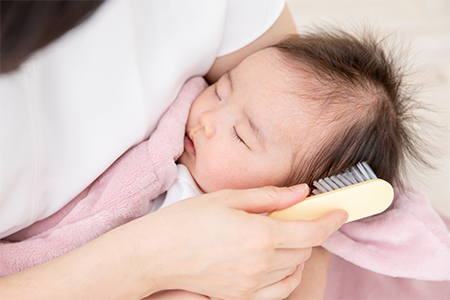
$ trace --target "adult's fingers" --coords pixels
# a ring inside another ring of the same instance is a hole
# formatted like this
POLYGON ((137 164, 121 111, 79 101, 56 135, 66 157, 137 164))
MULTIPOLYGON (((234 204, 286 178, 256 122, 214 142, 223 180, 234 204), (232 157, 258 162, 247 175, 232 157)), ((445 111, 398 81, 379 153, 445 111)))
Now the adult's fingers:
MULTIPOLYGON (((270 263, 270 269, 272 270, 269 274, 273 275, 281 270, 281 274, 282 273, 287 271, 284 270, 289 269, 293 270, 296 266, 306 261, 310 258, 312 252, 312 248, 303 248, 301 249, 279 249, 275 250, 275 254, 270 263)), ((274 282, 278 281, 286 276, 278 276, 276 281, 272 281, 274 282)))
POLYGON ((305 184, 298 185, 289 188, 283 187, 284 188, 270 186, 266 187, 244 190, 225 190, 222 192, 226 195, 222 195, 229 205, 233 208, 245 211, 249 213, 266 213, 287 208, 305 199, 305 198, 309 193, 309 187, 305 184))
MULTIPOLYGON (((283 209, 291 206, 303 200, 309 194, 309 188, 305 183, 288 188, 281 188, 272 186, 260 188, 244 190, 224 190, 222 195, 218 197, 224 199, 231 208, 245 211, 249 213, 265 213, 283 209)), ((339 229, 345 222, 348 218, 348 213, 342 210, 336 210, 312 221, 281 221, 272 219, 270 227, 276 227, 280 240, 278 248, 306 248, 321 245, 331 234, 339 229)))
POLYGON ((345 223, 348 218, 348 212, 341 210, 336 210, 326 214, 326 215, 310 221, 286 221, 272 220, 275 221, 280 241, 279 245, 276 249, 291 248, 307 248, 322 245, 330 235, 336 231, 345 223))
POLYGON ((259 290, 255 294, 255 299, 284 299, 288 297, 296 287, 300 284, 302 275, 303 263, 296 268, 295 272, 285 278, 284 279, 273 284, 265 287, 259 290))

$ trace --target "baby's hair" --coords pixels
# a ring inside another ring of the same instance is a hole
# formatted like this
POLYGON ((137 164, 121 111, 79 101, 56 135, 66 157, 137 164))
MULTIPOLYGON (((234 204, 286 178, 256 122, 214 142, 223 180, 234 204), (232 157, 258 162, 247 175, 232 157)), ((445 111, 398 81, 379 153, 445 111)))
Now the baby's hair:
POLYGON ((428 165, 417 146, 419 141, 410 123, 414 121, 413 108, 417 103, 409 94, 405 93, 403 70, 391 54, 382 48, 383 40, 379 41, 371 34, 366 32, 358 37, 340 30, 327 30, 317 30, 313 33, 291 36, 273 47, 281 53, 282 61, 288 65, 295 81, 295 77, 301 78, 303 94, 298 96, 308 99, 306 108, 313 116, 317 114, 306 151, 295 155, 291 174, 282 185, 287 186, 303 182, 310 184, 315 180, 337 174, 360 162, 367 161, 378 177, 399 185, 406 157, 411 158, 421 164, 428 165))

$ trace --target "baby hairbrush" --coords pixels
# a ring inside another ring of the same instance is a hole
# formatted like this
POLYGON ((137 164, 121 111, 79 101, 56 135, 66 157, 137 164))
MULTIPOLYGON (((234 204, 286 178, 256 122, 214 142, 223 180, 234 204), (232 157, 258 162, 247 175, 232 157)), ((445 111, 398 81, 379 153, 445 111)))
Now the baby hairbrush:
POLYGON ((283 210, 273 212, 268 214, 270 217, 281 220, 311 220, 322 216, 331 211, 340 209, 347 211, 349 215, 348 222, 360 219, 380 213, 387 209, 391 204, 394 198, 394 194, 392 186, 384 180, 378 178, 370 167, 367 162, 362 162, 342 173, 337 175, 314 181, 315 188, 312 192, 313 195, 307 198, 303 201, 283 210))

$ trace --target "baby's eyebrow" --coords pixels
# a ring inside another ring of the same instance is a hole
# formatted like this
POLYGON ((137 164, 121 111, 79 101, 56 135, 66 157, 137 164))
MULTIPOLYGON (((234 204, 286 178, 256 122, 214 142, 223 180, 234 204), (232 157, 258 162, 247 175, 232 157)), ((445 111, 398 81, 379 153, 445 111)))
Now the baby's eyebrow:
POLYGON ((252 117, 247 111, 244 106, 243 111, 244 115, 247 119, 251 128, 254 133, 256 137, 256 138, 264 150, 266 150, 266 141, 267 141, 260 127, 254 122, 252 117))

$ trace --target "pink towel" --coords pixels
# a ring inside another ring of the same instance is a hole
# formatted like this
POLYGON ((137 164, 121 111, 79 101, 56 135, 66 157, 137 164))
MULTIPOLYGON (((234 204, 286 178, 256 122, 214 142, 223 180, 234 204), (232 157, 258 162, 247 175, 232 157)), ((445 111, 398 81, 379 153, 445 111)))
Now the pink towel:
POLYGON ((190 80, 183 86, 176 100, 164 115, 148 141, 143 142, 126 153, 78 196, 57 213, 22 230, 0 241, 0 276, 5 276, 45 262, 62 255, 81 246, 112 229, 148 213, 152 206, 152 200, 165 191, 170 187, 177 175, 177 168, 175 162, 183 151, 183 142, 188 112, 193 101, 207 86, 206 82, 199 76, 190 80))
POLYGON ((331 252, 356 265, 378 273, 395 277, 401 277, 425 280, 450 280, 450 233, 442 218, 434 211, 425 195, 419 191, 406 184, 403 193, 396 189, 394 201, 390 208, 382 214, 345 224, 341 229, 328 238, 323 246, 331 252))
POLYGON ((395 300, 406 299, 450 299, 450 219, 442 218, 435 212, 424 194, 406 184, 403 193, 396 189, 393 205, 384 213, 364 219, 346 224, 337 232, 328 238, 323 246, 328 250, 333 253, 330 261, 325 299, 345 300, 350 299, 390 299, 395 300))
POLYGON ((328 277, 325 295, 324 299, 329 300, 367 299, 386 300, 410 300, 414 299, 433 300, 439 299, 444 300, 450 299, 450 281, 428 281, 406 278, 386 276, 360 267, 345 260, 338 256, 332 254, 328 272, 328 277))

